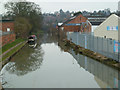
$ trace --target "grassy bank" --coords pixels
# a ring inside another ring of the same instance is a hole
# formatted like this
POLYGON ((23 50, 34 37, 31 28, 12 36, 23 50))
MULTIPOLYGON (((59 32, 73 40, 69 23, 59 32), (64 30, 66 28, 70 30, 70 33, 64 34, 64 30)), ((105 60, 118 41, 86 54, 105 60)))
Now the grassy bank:
POLYGON ((22 39, 16 39, 14 42, 7 44, 2 47, 2 53, 3 53, 12 47, 18 44, 19 43, 25 41, 22 39))
POLYGON ((25 45, 25 42, 22 43, 16 47, 14 48, 3 56, 2 59, 2 61, 6 59, 11 56, 21 48, 25 45))

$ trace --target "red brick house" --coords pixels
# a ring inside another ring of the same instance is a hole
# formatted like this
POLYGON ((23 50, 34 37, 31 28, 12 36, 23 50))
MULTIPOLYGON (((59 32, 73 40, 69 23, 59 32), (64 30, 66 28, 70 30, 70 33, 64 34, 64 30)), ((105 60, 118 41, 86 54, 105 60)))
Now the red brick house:
POLYGON ((5 45, 6 44, 10 43, 16 40, 15 39, 16 36, 14 32, 14 21, 12 20, 0 20, 0 47, 5 45))
POLYGON ((63 31, 76 32, 91 32, 91 29, 92 25, 91 24, 86 17, 85 18, 82 14, 78 14, 78 15, 72 17, 68 20, 63 23, 60 27, 60 29, 65 30, 63 31))

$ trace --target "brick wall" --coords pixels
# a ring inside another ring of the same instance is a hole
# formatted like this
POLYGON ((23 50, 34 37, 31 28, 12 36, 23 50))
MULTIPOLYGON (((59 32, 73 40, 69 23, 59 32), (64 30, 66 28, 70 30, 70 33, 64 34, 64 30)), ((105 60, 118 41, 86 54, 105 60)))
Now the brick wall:
POLYGON ((12 42, 15 41, 15 36, 16 38, 15 34, 6 34, 8 35, 4 35, 0 37, 0 46, 4 46, 4 45, 12 42))
MULTIPOLYGON (((5 45, 6 44, 10 43, 14 41, 15 41, 16 36, 13 32, 13 34, 8 34, 0 36, 0 47, 5 45)), ((10 28, 10 31, 14 31, 14 22, 9 20, 2 20, 4 21, 0 22, 0 30, 2 30, 2 32, 7 32, 7 28, 10 28)))
POLYGON ((74 32, 72 31, 77 32, 80 30, 80 26, 64 26, 64 29, 65 31, 74 32))
MULTIPOLYGON (((12 22, 2 22, 2 30, 3 32, 7 32, 7 28, 10 28, 10 31, 13 31, 14 29, 14 23, 12 22)), ((0 26, 1 26, 1 25, 0 24, 0 26)))
POLYGON ((88 24, 88 26, 84 27, 84 25, 81 25, 80 29, 82 33, 83 32, 91 32, 91 24, 88 24))
POLYGON ((87 18, 82 15, 78 15, 77 17, 69 22, 67 23, 79 23, 86 22, 87 18))
MULTIPOLYGON (((79 26, 80 25, 76 26, 73 26, 71 25, 72 26, 68 25, 70 26, 65 25, 63 26, 65 31, 75 32, 79 31, 84 32, 91 32, 91 24, 88 24, 88 25, 85 29, 83 25, 79 26)), ((77 24, 81 24, 82 22, 86 22, 86 20, 89 20, 87 18, 81 15, 78 15, 78 16, 66 24, 72 24, 70 23, 77 24)))

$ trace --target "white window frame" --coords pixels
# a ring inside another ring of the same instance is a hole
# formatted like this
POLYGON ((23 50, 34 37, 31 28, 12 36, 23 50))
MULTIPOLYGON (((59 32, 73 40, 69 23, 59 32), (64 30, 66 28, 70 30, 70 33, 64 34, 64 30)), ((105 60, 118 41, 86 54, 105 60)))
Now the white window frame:
POLYGON ((7 28, 7 32, 10 32, 10 28, 7 28))

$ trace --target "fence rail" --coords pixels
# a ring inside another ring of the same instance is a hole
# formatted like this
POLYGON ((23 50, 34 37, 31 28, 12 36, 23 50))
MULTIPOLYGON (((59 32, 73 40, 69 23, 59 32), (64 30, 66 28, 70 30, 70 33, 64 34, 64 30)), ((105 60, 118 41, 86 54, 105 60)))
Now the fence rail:
POLYGON ((80 46, 93 51, 101 54, 109 58, 111 58, 119 62, 120 62, 120 55, 118 51, 120 51, 118 47, 120 46, 120 42, 119 44, 117 41, 107 38, 95 37, 94 35, 90 34, 84 34, 86 33, 82 34, 78 32, 71 32, 73 33, 67 32, 67 39, 70 40, 77 45, 81 45, 80 46))

